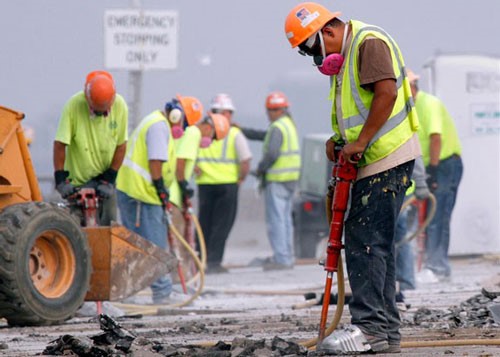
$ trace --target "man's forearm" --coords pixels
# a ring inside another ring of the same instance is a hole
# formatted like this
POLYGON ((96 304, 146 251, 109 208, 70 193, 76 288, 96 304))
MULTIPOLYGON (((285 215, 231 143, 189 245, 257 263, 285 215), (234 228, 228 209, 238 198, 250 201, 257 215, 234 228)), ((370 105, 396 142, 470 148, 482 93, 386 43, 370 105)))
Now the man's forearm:
POLYGON ((242 127, 241 129, 246 138, 250 140, 261 141, 263 141, 266 135, 267 131, 268 130, 261 130, 257 129, 245 128, 242 127))
POLYGON ((240 183, 245 180, 246 176, 247 176, 249 171, 250 171, 250 160, 247 160, 240 162, 240 165, 238 181, 240 183))
POLYGON ((126 153, 126 147, 127 143, 126 142, 122 144, 117 146, 111 163, 110 168, 116 171, 118 171, 122 164, 126 153))
POLYGON ((187 160, 178 158, 177 160, 176 173, 176 180, 180 182, 185 180, 185 165, 186 161, 187 160))
POLYGON ((433 166, 437 166, 439 163, 440 154, 441 150, 441 135, 439 134, 431 134, 430 139, 430 160, 429 164, 433 166))
POLYGON ((64 170, 65 156, 66 145, 61 142, 57 141, 54 141, 53 152, 53 159, 54 171, 57 171, 64 170))

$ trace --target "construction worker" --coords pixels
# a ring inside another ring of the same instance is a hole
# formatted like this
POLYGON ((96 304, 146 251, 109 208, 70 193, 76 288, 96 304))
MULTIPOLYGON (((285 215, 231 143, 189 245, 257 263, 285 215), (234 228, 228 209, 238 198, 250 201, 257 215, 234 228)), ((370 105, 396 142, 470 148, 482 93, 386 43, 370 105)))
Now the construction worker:
POLYGON ((170 201, 178 207, 182 207, 182 202, 187 198, 191 199, 194 194, 194 189, 188 184, 192 176, 198 154, 200 148, 208 148, 214 140, 223 140, 228 134, 230 127, 228 119, 221 114, 209 113, 204 118, 196 122, 186 122, 187 126, 182 136, 174 141, 177 155, 176 179, 170 188, 171 194, 170 201))
POLYGON ((349 305, 352 325, 334 332, 319 344, 318 349, 327 353, 339 354, 363 352, 368 349, 376 353, 400 352, 400 319, 395 300, 396 288, 395 276, 394 233, 397 218, 413 171, 414 159, 420 155, 417 135, 418 119, 414 109, 409 83, 405 73, 403 57, 397 43, 382 29, 356 20, 342 21, 339 17, 341 12, 331 12, 321 5, 310 2, 297 5, 289 13, 285 22, 285 34, 292 47, 298 47, 300 54, 312 56, 314 64, 321 73, 327 76, 331 83, 330 99, 333 103, 331 117, 334 134, 326 143, 326 156, 333 162, 335 146, 342 146, 341 153, 345 160, 358 163, 358 176, 352 187, 350 210, 344 225, 346 262, 352 297, 349 305))
MULTIPOLYGON (((406 237, 408 229, 408 212, 410 207, 409 206, 401 211, 397 220, 395 236, 395 243, 398 244, 396 251, 396 280, 399 284, 399 299, 402 303, 404 299, 404 290, 412 290, 416 288, 415 277, 415 266, 413 250, 411 242, 401 243, 406 237)), ((430 196, 430 192, 426 182, 426 178, 425 169, 422 157, 416 158, 412 178, 412 186, 407 190, 406 194, 405 201, 413 195, 419 200, 425 200, 430 196)))
MULTIPOLYGON (((299 178, 301 161, 299 147, 299 141, 295 124, 289 112, 289 102, 286 96, 281 92, 276 91, 269 94, 265 101, 265 106, 270 125, 264 136, 264 142, 263 155, 257 167, 255 174, 261 181, 265 196, 266 218, 266 223, 268 238, 273 251, 273 256, 264 260, 262 265, 264 270, 279 270, 292 268, 294 264, 292 206, 294 192, 299 178)), ((243 133, 249 138, 260 139, 258 131, 242 128, 243 133)))
MULTIPOLYGON (((166 219, 166 211, 169 205, 169 193, 168 188, 175 179, 176 161, 176 154, 170 125, 167 118, 176 123, 184 118, 191 121, 199 120, 203 112, 203 107, 200 101, 193 97, 179 97, 175 107, 169 106, 170 102, 166 104, 164 110, 156 110, 145 117, 131 135, 131 141, 125 157, 123 166, 117 176, 118 204, 124 226, 142 236, 163 249, 168 249, 168 223, 166 219)), ((152 300, 154 304, 167 304, 172 302, 172 280, 170 274, 160 278, 151 285, 152 293, 152 300)))
POLYGON ((418 86, 419 77, 413 71, 408 71, 412 92, 415 99, 415 104, 421 125, 418 132, 423 155, 423 159, 428 177, 427 181, 429 188, 436 198, 436 212, 426 231, 426 256, 423 270, 417 275, 417 280, 434 282, 438 280, 450 280, 451 272, 448 256, 450 233, 450 221, 463 171, 463 164, 461 158, 461 145, 454 122, 443 103, 438 98, 420 90, 418 86))
POLYGON ((83 91, 78 92, 69 99, 65 105, 60 120, 53 148, 54 174, 56 189, 65 200, 74 194, 79 187, 88 187, 95 188, 97 196, 103 200, 98 209, 98 217, 101 225, 110 225, 111 221, 116 221, 116 205, 115 182, 118 171, 124 158, 128 136, 128 107, 122 96, 116 93, 115 84, 112 75, 105 71, 93 71, 87 75, 83 91))
MULTIPOLYGON (((224 254, 225 244, 236 218, 239 186, 245 179, 250 169, 251 154, 247 140, 238 127, 231 126, 228 134, 224 140, 216 141, 206 148, 200 149, 195 170, 195 180, 198 187, 199 219, 206 243, 207 253, 207 273, 223 273, 228 271, 221 264, 224 254)), ((214 113, 223 115, 231 122, 235 109, 231 98, 226 94, 218 94, 212 100, 210 110, 214 113)))

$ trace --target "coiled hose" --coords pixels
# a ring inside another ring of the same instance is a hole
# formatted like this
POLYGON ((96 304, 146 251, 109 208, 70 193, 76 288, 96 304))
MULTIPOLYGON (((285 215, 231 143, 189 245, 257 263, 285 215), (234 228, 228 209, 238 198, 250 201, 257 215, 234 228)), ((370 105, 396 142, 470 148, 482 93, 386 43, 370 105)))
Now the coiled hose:
POLYGON ((178 303, 165 305, 146 305, 148 306, 134 304, 118 303, 114 303, 117 307, 125 310, 129 313, 133 313, 147 315, 157 315, 160 308, 174 308, 186 306, 188 305, 200 296, 204 288, 205 276, 204 272, 206 264, 206 246, 203 233, 197 217, 191 212, 191 217, 193 220, 197 233, 200 247, 201 261, 197 253, 183 237, 173 224, 169 224, 169 228, 172 232, 177 240, 181 243, 182 247, 186 250, 193 261, 197 269, 197 273, 185 284, 191 285, 198 281, 198 285, 194 294, 184 301, 178 303))

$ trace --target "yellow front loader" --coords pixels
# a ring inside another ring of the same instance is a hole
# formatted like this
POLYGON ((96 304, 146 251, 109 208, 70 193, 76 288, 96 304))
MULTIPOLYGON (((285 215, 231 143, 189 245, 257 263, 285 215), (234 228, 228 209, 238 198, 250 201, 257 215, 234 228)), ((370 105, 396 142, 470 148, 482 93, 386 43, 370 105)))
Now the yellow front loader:
POLYGON ((168 253, 136 234, 117 224, 107 227, 81 227, 78 219, 63 205, 43 201, 21 124, 25 114, 0 106, 0 317, 6 318, 10 326, 26 326, 59 324, 72 317, 84 301, 119 301, 147 287, 159 277, 170 271, 176 260, 168 253))

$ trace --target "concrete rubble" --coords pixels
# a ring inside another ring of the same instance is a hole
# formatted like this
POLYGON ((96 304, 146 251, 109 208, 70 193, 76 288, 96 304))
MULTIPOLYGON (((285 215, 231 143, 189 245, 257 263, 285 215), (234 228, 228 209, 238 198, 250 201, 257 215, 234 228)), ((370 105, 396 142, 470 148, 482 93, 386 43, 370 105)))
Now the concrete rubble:
MULTIPOLYGON (((254 340, 243 338, 236 338, 230 343, 219 341, 213 345, 207 347, 191 345, 169 344, 163 344, 158 341, 139 336, 135 333, 127 330, 122 327, 114 320, 107 315, 101 314, 98 319, 103 333, 88 337, 77 337, 69 335, 64 335, 49 343, 42 354, 47 356, 56 355, 87 357, 110 357, 122 355, 132 357, 163 356, 189 356, 212 357, 277 356, 306 356, 308 353, 306 348, 293 341, 287 341, 276 336, 269 340, 264 339, 254 340)), ((194 323, 179 327, 179 332, 184 334, 187 326, 193 333, 193 328, 198 324, 194 323)))

